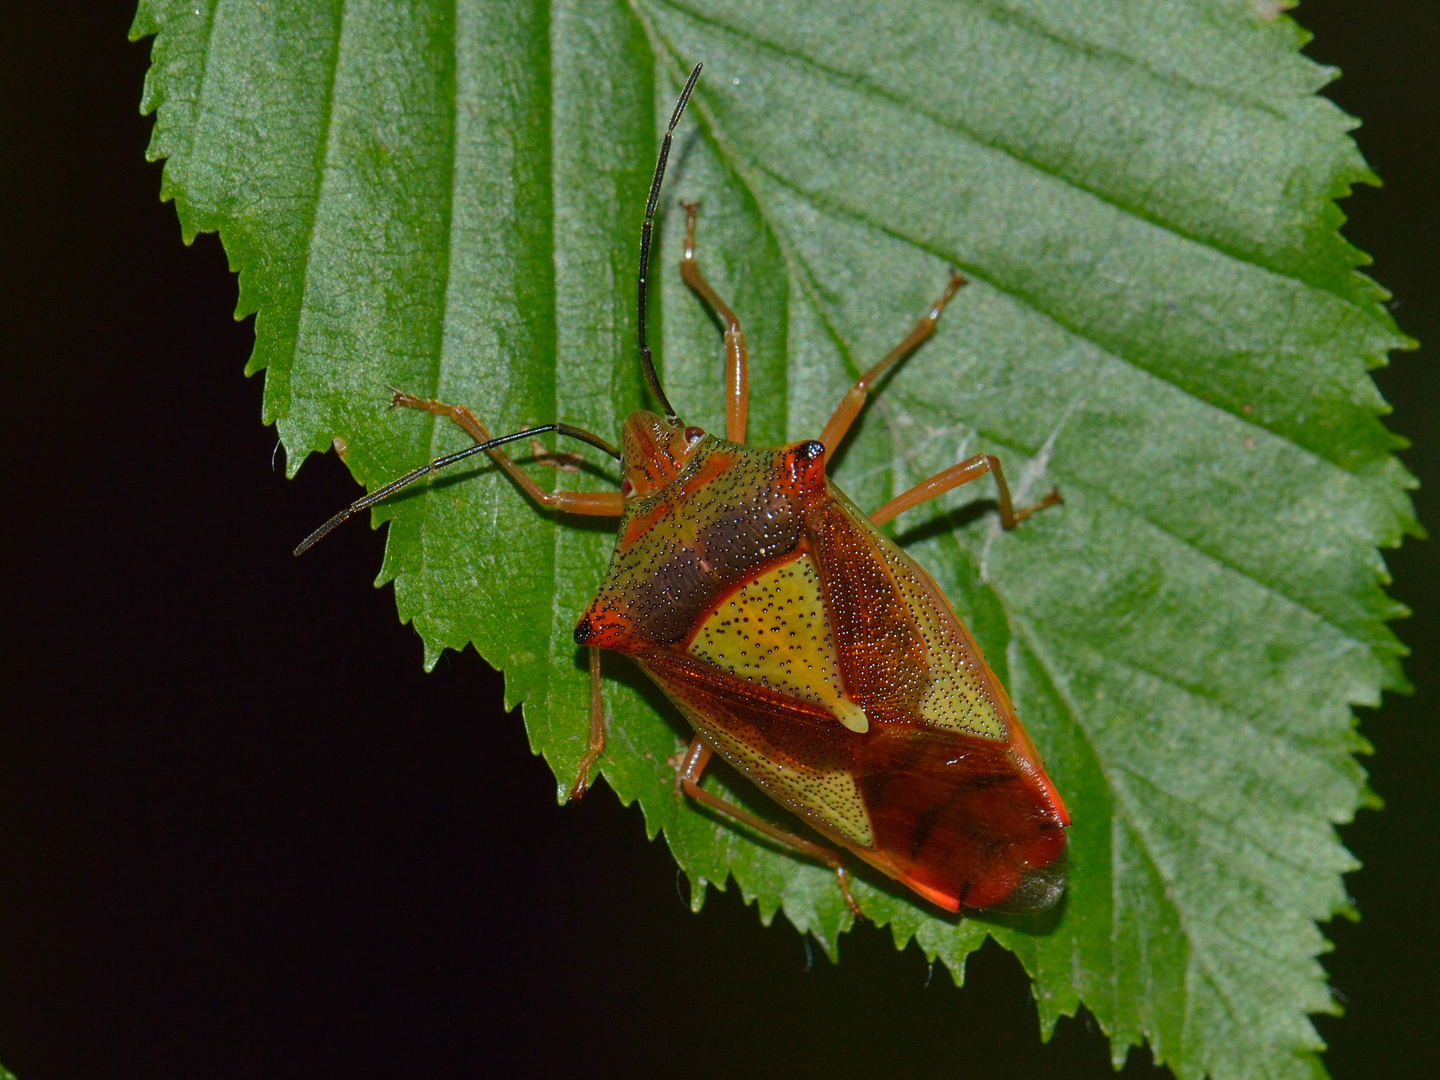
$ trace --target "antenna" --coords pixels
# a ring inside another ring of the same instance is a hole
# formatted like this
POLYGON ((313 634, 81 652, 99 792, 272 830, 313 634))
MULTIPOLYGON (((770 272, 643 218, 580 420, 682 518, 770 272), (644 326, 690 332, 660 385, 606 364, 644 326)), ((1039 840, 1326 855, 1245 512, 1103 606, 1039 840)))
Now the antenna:
POLYGON ((551 431, 561 435, 576 438, 589 444, 617 459, 621 456, 618 450, 596 435, 566 424, 556 423, 537 426, 479 443, 434 460, 365 496, 357 500, 344 510, 336 514, 301 542, 294 550, 294 556, 300 556, 351 517, 391 496, 427 475, 471 457, 521 439, 551 431))
POLYGON ((646 338, 646 307, 647 275, 654 214, 658 200, 675 129, 701 73, 703 64, 698 62, 692 71, 673 111, 657 160, 642 227, 638 283, 638 315, 637 328, 639 355, 643 375, 650 391, 670 419, 676 419, 677 415, 661 387, 646 338))

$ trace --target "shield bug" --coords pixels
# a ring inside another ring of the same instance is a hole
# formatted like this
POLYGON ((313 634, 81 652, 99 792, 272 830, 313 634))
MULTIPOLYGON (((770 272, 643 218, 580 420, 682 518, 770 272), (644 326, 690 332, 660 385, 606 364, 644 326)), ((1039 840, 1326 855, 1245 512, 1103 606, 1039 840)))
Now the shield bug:
POLYGON ((476 444, 432 462, 358 500, 298 545, 298 555, 343 521, 431 473, 481 453, 489 454, 537 504, 565 512, 618 518, 618 535, 608 572, 574 630, 577 644, 588 649, 591 693, 589 744, 570 793, 579 797, 605 744, 600 651, 628 654, 660 687, 695 731, 677 778, 684 794, 834 868, 846 900, 855 910, 842 853, 747 813, 700 787, 701 774, 715 753, 823 837, 943 908, 1034 910, 1051 906, 1062 892, 1068 814, 998 680, 935 582, 879 529, 882 524, 941 493, 990 473, 996 481, 1001 524, 1008 530, 1060 496, 1053 491, 1036 506, 1014 509, 998 458, 984 454, 959 462, 866 516, 827 478, 827 466, 881 376, 928 337, 963 280, 957 273, 915 329, 849 389, 818 438, 768 450, 746 446, 747 351, 739 319, 701 276, 694 245, 697 209, 688 203, 681 276, 724 322, 725 439, 685 424, 663 393, 646 340, 646 279, 654 216, 674 131, 701 71, 696 65, 675 107, 659 153, 642 225, 638 298, 638 356, 644 379, 661 412, 635 411, 624 423, 619 450, 597 435, 559 422, 496 438, 465 408, 394 392, 393 404, 451 418, 476 444), (547 431, 581 440, 619 459, 622 476, 618 493, 545 492, 501 448, 547 431))

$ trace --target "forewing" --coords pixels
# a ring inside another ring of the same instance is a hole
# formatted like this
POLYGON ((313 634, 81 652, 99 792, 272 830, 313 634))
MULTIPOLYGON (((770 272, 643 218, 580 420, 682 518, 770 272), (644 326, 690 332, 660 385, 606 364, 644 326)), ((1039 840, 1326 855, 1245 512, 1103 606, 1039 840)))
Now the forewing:
POLYGON ((833 484, 828 498, 813 506, 805 520, 834 634, 845 686, 872 720, 915 723, 1007 743, 1015 723, 1009 703, 974 642, 929 576, 875 527, 833 484))
POLYGON ((861 850, 875 847, 869 816, 855 778, 856 735, 842 726, 827 708, 745 680, 695 658, 656 651, 636 659, 673 701, 694 727, 718 753, 778 802, 827 834, 861 850))

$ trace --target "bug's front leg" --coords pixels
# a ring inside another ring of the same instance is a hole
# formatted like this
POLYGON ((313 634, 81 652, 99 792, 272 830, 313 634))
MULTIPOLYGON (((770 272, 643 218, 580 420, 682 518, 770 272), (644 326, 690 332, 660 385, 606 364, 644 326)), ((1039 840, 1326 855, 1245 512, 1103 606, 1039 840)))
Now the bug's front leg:
POLYGON ((590 725, 587 749, 579 764, 576 778, 569 792, 569 799, 580 799, 588 789, 590 769, 604 750, 605 743, 604 710, 602 693, 600 648, 589 647, 590 700, 590 725))
POLYGON ((849 876, 840 853, 830 848, 811 842, 760 819, 733 804, 714 795, 699 786, 699 780, 713 753, 713 748, 696 734, 687 750, 678 778, 680 788, 686 795, 719 812, 732 817, 780 843, 790 847, 830 867, 835 873, 846 905, 855 917, 864 917, 850 890, 849 876))
POLYGON ((682 277, 692 290, 702 297, 725 324, 724 342, 726 357, 726 386, 725 399, 726 437, 730 442, 743 443, 746 435, 748 403, 747 345, 738 318, 704 279, 695 260, 694 241, 698 203, 681 203, 686 212, 686 233, 683 257, 680 265, 682 277))
MULTIPOLYGON (((530 498, 542 505, 560 511, 584 515, 619 517, 623 511, 623 497, 617 492, 546 492, 501 449, 488 450, 489 456, 516 481, 530 498)), ((482 423, 464 405, 453 405, 392 390, 392 407, 411 408, 449 418, 480 444, 492 438, 482 423)))
POLYGON ((879 362, 863 374, 846 394, 821 433, 819 440, 825 447, 827 459, 831 457, 848 432, 868 398, 869 389, 888 369, 915 349, 932 334, 945 307, 949 301, 966 281, 960 274, 952 269, 951 278, 945 290, 926 315, 920 319, 907 337, 879 362))
POLYGON ((1009 531, 1036 511, 1063 501, 1058 489, 1053 489, 1037 503, 1015 511, 999 459, 991 455, 977 455, 948 468, 899 495, 871 515, 872 524, 882 525, 900 514, 948 491, 990 473, 994 476, 998 491, 998 502, 1002 526, 1009 531))

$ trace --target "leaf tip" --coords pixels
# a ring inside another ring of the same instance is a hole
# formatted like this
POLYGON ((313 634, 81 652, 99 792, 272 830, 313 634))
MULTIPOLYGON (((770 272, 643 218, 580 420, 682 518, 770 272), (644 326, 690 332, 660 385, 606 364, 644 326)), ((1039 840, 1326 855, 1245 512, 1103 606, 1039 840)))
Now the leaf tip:
POLYGON ((142 0, 137 6, 135 15, 127 33, 127 39, 132 43, 146 37, 159 33, 159 24, 150 4, 146 0, 142 0))

